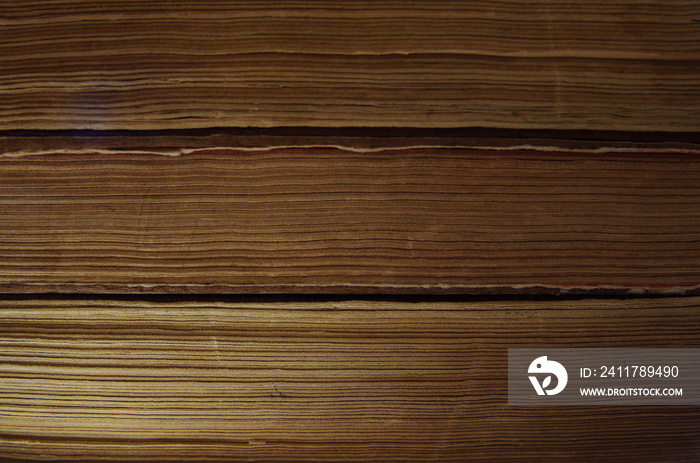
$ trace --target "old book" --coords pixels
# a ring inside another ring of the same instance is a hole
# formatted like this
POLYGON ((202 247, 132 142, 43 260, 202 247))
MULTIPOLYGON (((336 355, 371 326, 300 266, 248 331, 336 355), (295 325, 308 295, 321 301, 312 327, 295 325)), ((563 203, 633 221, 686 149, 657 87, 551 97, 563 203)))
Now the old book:
POLYGON ((507 404, 507 348, 518 347, 700 347, 700 302, 696 297, 635 300, 452 302, 343 301, 295 302, 172 302, 70 299, 63 300, 16 298, 0 302, 0 459, 180 461, 184 460, 235 461, 474 461, 497 462, 517 460, 589 462, 593 460, 625 462, 652 461, 676 462, 693 460, 700 449, 696 406, 517 407, 507 404))
POLYGON ((367 127, 475 127, 696 131, 700 123, 700 31, 697 8, 689 1, 588 0, 573 2, 472 1, 444 0, 425 2, 388 0, 374 1, 201 2, 123 1, 62 1, 5 1, 2 8, 0 51, 0 126, 4 129, 175 129, 205 127, 277 127, 282 126, 367 127))
POLYGON ((541 293, 594 292, 633 293, 654 292, 680 294, 697 291, 700 280, 700 158, 694 153, 613 150, 604 153, 579 150, 421 148, 373 150, 310 147, 273 149, 208 148, 165 152, 133 151, 28 152, 0 155, 0 291, 138 292, 439 293, 541 293))

